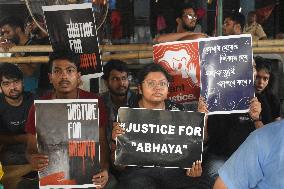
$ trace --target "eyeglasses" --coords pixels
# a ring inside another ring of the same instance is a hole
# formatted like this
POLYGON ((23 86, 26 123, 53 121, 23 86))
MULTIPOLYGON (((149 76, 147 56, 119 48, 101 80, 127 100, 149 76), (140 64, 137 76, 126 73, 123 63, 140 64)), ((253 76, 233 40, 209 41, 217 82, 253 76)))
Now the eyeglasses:
POLYGON ((184 17, 188 18, 190 20, 196 20, 197 18, 198 17, 188 14, 184 15, 184 17))
POLYGON ((162 88, 170 87, 169 86, 169 82, 165 80, 160 81, 152 80, 147 80, 142 82, 145 83, 147 87, 152 89, 158 86, 162 88))

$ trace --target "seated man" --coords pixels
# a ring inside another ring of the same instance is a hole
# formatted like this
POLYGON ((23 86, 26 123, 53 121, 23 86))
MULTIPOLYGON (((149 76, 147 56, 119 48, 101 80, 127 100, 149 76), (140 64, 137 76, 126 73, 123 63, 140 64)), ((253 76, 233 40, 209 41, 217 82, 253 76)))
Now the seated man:
POLYGON ((131 105, 137 101, 137 96, 134 92, 129 89, 128 70, 127 66, 125 65, 127 64, 122 61, 118 60, 111 60, 107 62, 107 63, 103 68, 104 75, 101 77, 103 78, 108 89, 109 90, 101 95, 103 99, 109 114, 109 125, 107 129, 107 136, 110 143, 111 141, 111 137, 113 122, 116 121, 117 114, 120 107, 123 107, 131 105))
POLYGON ((4 165, 17 165, 24 164, 28 163, 25 157, 25 153, 27 141, 27 135, 25 131, 25 124, 28 114, 30 108, 33 103, 34 98, 32 94, 28 92, 24 92, 23 79, 23 74, 21 70, 14 64, 5 63, 0 66, 0 87, 2 91, 2 94, 0 94, 0 144, 2 145, 2 149, 0 155, 0 161, 4 165))
MULTIPOLYGON (((105 109, 100 98, 93 94, 79 89, 78 87, 81 80, 81 75, 79 71, 79 66, 80 60, 79 55, 75 55, 69 52, 59 52, 51 54, 49 63, 50 69, 49 78, 54 87, 54 91, 46 95, 41 98, 42 100, 57 99, 98 99, 99 105, 100 120, 99 125, 100 154, 101 173, 100 172, 94 176, 92 181, 96 184, 98 184, 102 187, 106 186, 109 179, 108 170, 108 162, 109 156, 108 145, 105 132, 107 120, 105 109)), ((35 123, 35 108, 33 105, 30 111, 28 119, 26 125, 26 129, 28 136, 27 157, 33 169, 39 171, 45 169, 48 164, 49 159, 47 155, 42 154, 38 153, 36 136, 35 123)))
POLYGON ((26 145, 27 143, 27 135, 25 131, 24 127, 28 114, 30 108, 33 102, 34 97, 31 93, 23 91, 23 73, 16 65, 12 64, 5 63, 0 65, 0 87, 2 91, 2 94, 0 94, 0 161, 4 166, 5 171, 7 176, 4 178, 2 183, 4 184, 5 188, 15 188, 18 181, 21 180, 21 176, 27 174, 31 169, 25 156, 26 145))
POLYGON ((281 178, 284 174, 284 158, 283 160, 284 152, 284 141, 283 137, 284 133, 284 126, 283 128, 284 120, 281 121, 273 122, 264 127, 253 132, 231 157, 226 162, 221 168, 219 172, 220 177, 215 181, 214 189, 253 189, 277 189, 284 188, 284 180, 281 178))

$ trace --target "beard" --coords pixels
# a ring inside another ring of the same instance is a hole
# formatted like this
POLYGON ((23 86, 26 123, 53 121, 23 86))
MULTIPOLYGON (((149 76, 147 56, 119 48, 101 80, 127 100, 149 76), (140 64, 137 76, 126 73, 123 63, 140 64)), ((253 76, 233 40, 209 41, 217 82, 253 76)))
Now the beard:
POLYGON ((125 88, 124 89, 126 90, 120 90, 121 91, 110 89, 112 88, 109 88, 109 92, 115 96, 126 96, 128 92, 129 88, 130 87, 121 87, 121 89, 125 88))
POLYGON ((183 23, 183 28, 187 31, 189 31, 193 32, 195 28, 195 26, 189 26, 183 23))
POLYGON ((14 91, 10 91, 9 94, 7 94, 2 91, 4 96, 7 98, 14 100, 16 100, 20 98, 23 94, 23 92, 18 90, 12 90, 14 91), (12 92, 16 94, 11 94, 12 92))

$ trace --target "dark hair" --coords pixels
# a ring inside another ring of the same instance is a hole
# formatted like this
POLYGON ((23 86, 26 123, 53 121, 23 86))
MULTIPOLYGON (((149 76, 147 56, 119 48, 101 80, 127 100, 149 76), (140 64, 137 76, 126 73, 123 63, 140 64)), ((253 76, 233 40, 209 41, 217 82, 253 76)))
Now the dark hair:
POLYGON ((3 76, 8 79, 14 79, 23 80, 23 74, 22 72, 17 65, 10 63, 1 63, 0 66, 0 82, 2 82, 2 80, 3 76))
POLYGON ((149 64, 143 67, 138 74, 137 79, 138 84, 142 84, 142 83, 147 75, 151 72, 159 72, 163 73, 169 82, 173 79, 172 78, 169 74, 162 66, 158 64, 152 63, 153 64, 149 64))
POLYGON ((270 60, 262 58, 262 57, 257 56, 256 58, 255 56, 256 68, 257 71, 264 70, 269 74, 271 74, 272 73, 271 66, 270 66, 272 62, 270 60))
POLYGON ((261 70, 263 70, 268 74, 269 74, 270 78, 269 76, 269 81, 267 87, 267 89, 272 90, 274 82, 274 73, 273 75, 271 65, 273 62, 268 59, 263 58, 259 56, 258 56, 254 58, 255 60, 256 66, 256 70, 257 72, 261 70))
POLYGON ((48 61, 49 66, 49 70, 51 73, 52 69, 52 68, 54 60, 67 60, 74 64, 79 72, 80 70, 80 57, 79 55, 67 50, 68 51, 56 51, 51 53, 49 57, 49 63, 48 61))
POLYGON ((10 16, 3 18, 0 22, 0 27, 3 27, 5 25, 9 25, 14 28, 19 27, 20 27, 23 32, 24 30, 24 24, 23 20, 18 17, 14 16, 10 16))
POLYGON ((226 15, 226 18, 230 18, 230 19, 238 24, 240 24, 241 28, 241 30, 243 30, 245 23, 245 16, 242 14, 238 12, 234 12, 230 13, 227 17, 226 15))
POLYGON ((177 17, 182 18, 183 14, 184 14, 184 10, 187 9, 193 9, 194 11, 195 13, 195 11, 194 7, 192 3, 186 3, 188 4, 183 4, 179 9, 177 16, 177 17))
POLYGON ((257 15, 256 11, 251 11, 247 14, 250 15, 257 15))
MULTIPOLYGON (((44 18, 41 14, 35 13, 34 12, 33 16, 37 22, 45 23, 44 22, 44 18)), ((29 23, 33 21, 34 21, 31 15, 30 15, 26 18, 25 23, 25 24, 29 23)))
POLYGON ((102 77, 104 80, 108 80, 110 73, 112 70, 116 70, 122 72, 126 72, 128 75, 128 69, 126 63, 120 60, 114 59, 113 59, 109 61, 104 65, 103 69, 103 73, 104 73, 102 77))

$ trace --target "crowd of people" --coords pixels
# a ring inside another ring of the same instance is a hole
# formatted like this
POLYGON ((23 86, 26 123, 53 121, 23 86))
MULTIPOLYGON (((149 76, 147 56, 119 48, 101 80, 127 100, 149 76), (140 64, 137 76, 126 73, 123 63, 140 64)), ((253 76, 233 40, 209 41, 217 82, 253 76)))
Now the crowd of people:
MULTIPOLYGON (((137 92, 130 90, 129 71, 125 62, 118 60, 110 60, 104 65, 102 78, 108 91, 102 94, 94 94, 80 89, 81 75, 79 66, 80 60, 79 56, 67 51, 54 52, 49 55, 49 61, 48 65, 30 64, 17 65, 3 62, 0 66, 0 137, 1 147, 0 161, 4 166, 29 164, 33 170, 28 174, 32 176, 22 178, 18 185, 18 189, 33 188, 38 188, 38 177, 36 171, 43 171, 49 165, 49 156, 38 152, 35 124, 35 111, 34 100, 38 98, 43 100, 56 99, 98 99, 99 112, 100 116, 99 129, 100 157, 100 171, 92 177, 92 182, 103 188, 155 189, 160 188, 216 189, 231 188, 284 188, 284 183, 282 179, 284 162, 282 156, 284 155, 283 124, 280 114, 280 102, 276 95, 272 93, 273 75, 269 61, 256 56, 254 63, 255 91, 255 97, 251 99, 248 113, 236 114, 227 114, 207 115, 204 131, 204 144, 203 161, 196 160, 190 169, 153 167, 135 167, 119 166, 114 164, 116 146, 115 139, 126 132, 120 126, 116 119, 119 107, 123 107, 185 111, 186 109, 182 104, 178 104, 167 99, 171 77, 163 67, 157 64, 150 64, 143 67, 139 72, 137 79, 137 92)), ((24 24, 17 17, 7 17, 0 22, 0 27, 4 37, 0 47, 8 51, 13 45, 49 44, 48 34, 39 28, 32 18, 28 18, 24 24)), ((166 34, 155 38, 155 43, 209 37, 202 32, 201 27, 196 25, 196 16, 193 7, 184 7, 177 19, 177 28, 176 33, 166 34)), ((238 35, 244 33, 251 33, 254 39, 265 39, 266 35, 260 25, 256 23, 255 12, 250 12, 247 24, 244 16, 239 13, 233 13, 224 18, 223 35, 238 35)), ((207 105, 201 96, 196 111, 208 113, 207 105)), ((34 18, 45 28, 43 18, 39 14, 34 18)), ((39 55, 30 53, 20 54, 16 53, 12 56, 22 56, 39 55)))

